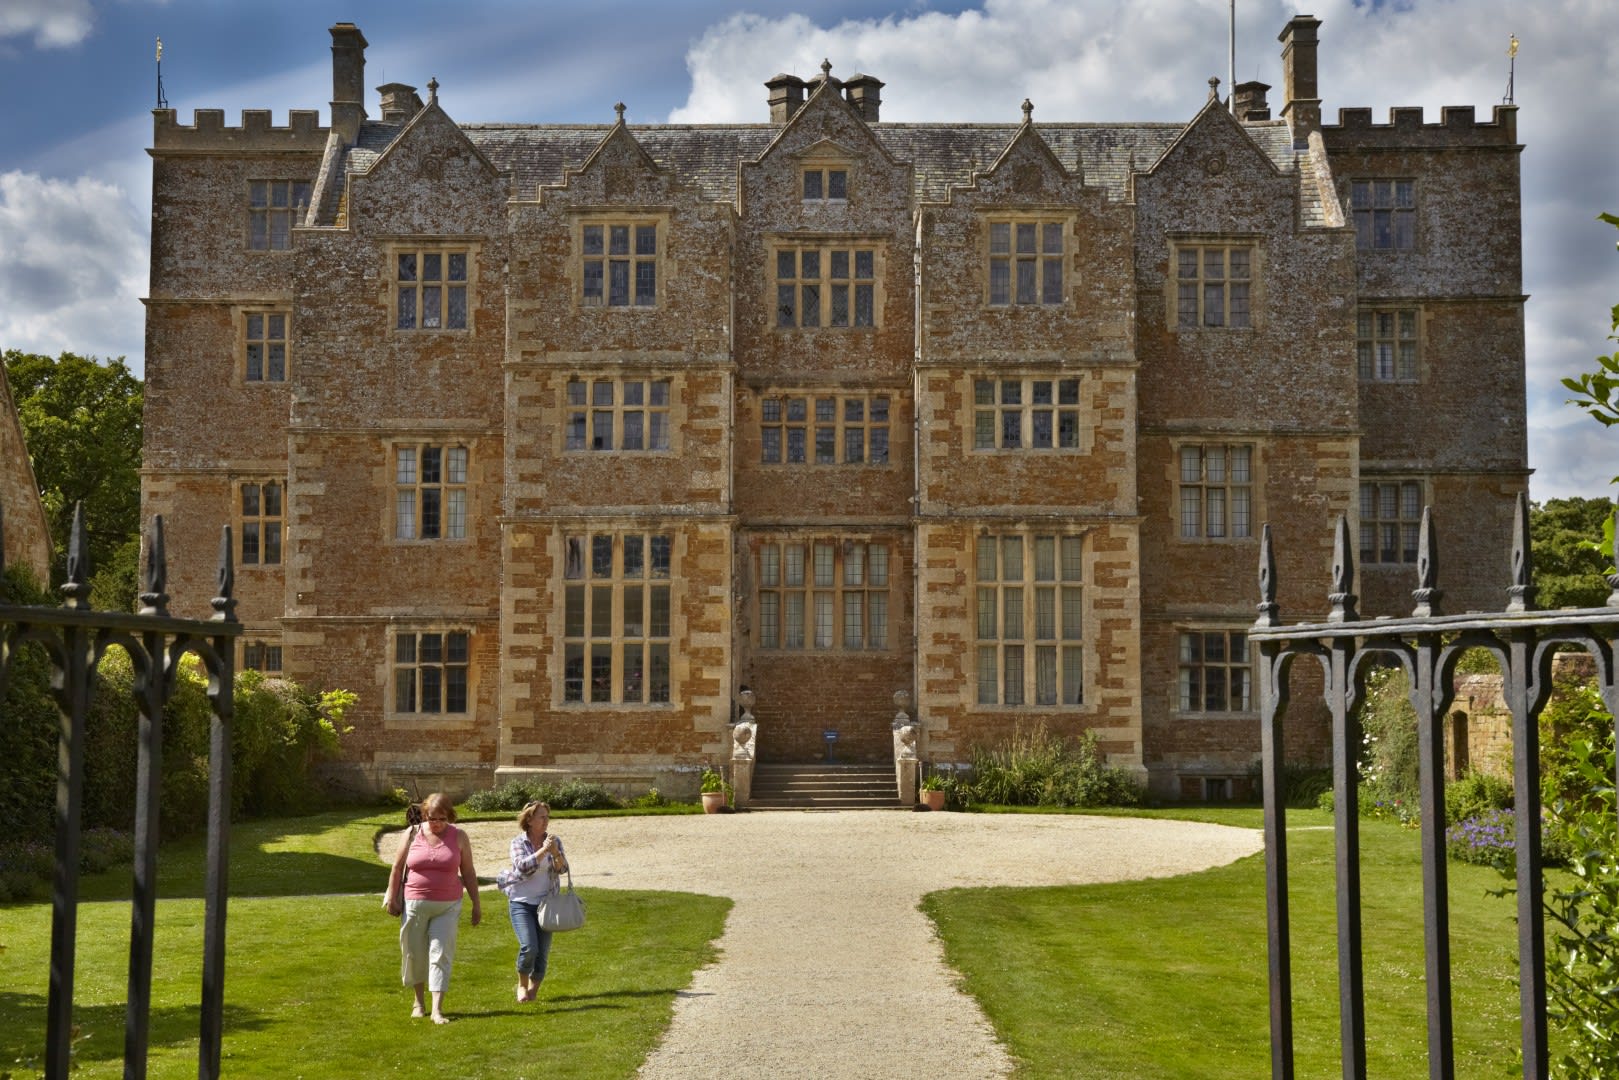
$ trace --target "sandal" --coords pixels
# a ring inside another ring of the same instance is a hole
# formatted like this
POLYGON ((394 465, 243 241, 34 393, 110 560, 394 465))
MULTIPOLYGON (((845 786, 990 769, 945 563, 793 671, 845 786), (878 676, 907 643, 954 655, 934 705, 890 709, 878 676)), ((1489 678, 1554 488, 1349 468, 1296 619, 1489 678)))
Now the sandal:
POLYGON ((413 1005, 411 1013, 411 1018, 423 1018, 426 1014, 425 1010, 422 1004, 418 1003, 413 1005))

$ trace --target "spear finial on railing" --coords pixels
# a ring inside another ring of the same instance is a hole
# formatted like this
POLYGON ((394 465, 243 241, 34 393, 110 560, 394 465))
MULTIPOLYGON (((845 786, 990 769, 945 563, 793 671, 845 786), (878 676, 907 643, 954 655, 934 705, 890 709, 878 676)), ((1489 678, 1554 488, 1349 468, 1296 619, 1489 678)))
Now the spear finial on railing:
POLYGON ((87 583, 90 570, 90 563, 85 536, 83 505, 80 501, 75 506, 71 529, 67 560, 67 579, 62 588, 65 598, 64 607, 73 610, 89 609, 89 587, 87 583))
POLYGON ((163 520, 162 515, 154 515, 147 534, 146 556, 143 565, 140 615, 167 616, 166 567, 163 520))
POLYGON ((231 525, 224 525, 222 529, 219 553, 218 584, 218 594, 212 599, 211 604, 214 610, 213 621, 234 622, 237 600, 233 597, 234 575, 232 536, 231 525))
POLYGON ((1506 608, 1507 612, 1521 612, 1534 610, 1535 588, 1533 584, 1532 557, 1529 524, 1529 500, 1526 492, 1520 492, 1516 499, 1513 528, 1512 583, 1507 591, 1509 598, 1506 608))
POLYGON ((1273 554, 1270 525, 1267 523, 1262 526, 1259 573, 1260 602, 1257 606, 1259 615, 1256 621, 1256 627, 1272 627, 1278 625, 1279 606, 1276 600, 1276 568, 1273 554))
POLYGON ((1332 571, 1332 591, 1328 598, 1332 606, 1328 618, 1329 622, 1358 621, 1357 596, 1351 591, 1354 579, 1354 562, 1347 517, 1341 514, 1337 520, 1332 571))
POLYGON ((1442 590, 1438 588, 1439 561, 1436 536, 1429 507, 1425 506, 1421 517, 1417 563, 1418 587, 1412 594, 1416 602, 1413 612, 1414 617, 1425 618, 1441 615, 1442 590))

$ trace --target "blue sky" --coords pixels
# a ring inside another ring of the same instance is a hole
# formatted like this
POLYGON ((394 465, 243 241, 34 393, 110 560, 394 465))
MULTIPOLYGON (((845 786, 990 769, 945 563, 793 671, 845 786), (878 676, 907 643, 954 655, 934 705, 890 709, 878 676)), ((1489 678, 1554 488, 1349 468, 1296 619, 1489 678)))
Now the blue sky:
MULTIPOLYGON (((328 26, 339 20, 357 22, 368 39, 366 82, 440 83, 440 102, 463 122, 603 122, 622 99, 630 123, 765 120, 764 80, 778 71, 812 75, 826 56, 841 76, 863 70, 885 80, 883 119, 1016 121, 1025 96, 1034 101, 1036 121, 1189 120, 1205 101, 1209 75, 1227 76, 1228 0, 995 0, 909 3, 700 0, 608 0, 584 5, 486 0, 241 4, 218 0, 0 0, 0 94, 13 103, 0 122, 0 349, 121 355, 141 370, 149 218, 151 111, 155 101, 154 41, 163 37, 165 94, 185 124, 195 108, 221 108, 233 124, 242 108, 269 108, 282 124, 290 107, 327 110, 331 91, 328 26)), ((1273 109, 1280 106, 1279 30, 1300 10, 1321 19, 1320 90, 1329 123, 1341 107, 1371 107, 1380 123, 1391 106, 1422 106, 1433 121, 1445 105, 1473 105, 1483 119, 1507 90, 1509 36, 1521 39, 1514 86, 1523 159, 1527 365, 1533 498, 1602 496, 1619 468, 1619 437, 1567 405, 1558 377, 1588 370, 1608 351, 1609 310, 1619 301, 1619 232, 1596 218, 1619 208, 1619 5, 1609 0, 1333 0, 1304 4, 1237 0, 1237 77, 1270 83, 1273 109)))

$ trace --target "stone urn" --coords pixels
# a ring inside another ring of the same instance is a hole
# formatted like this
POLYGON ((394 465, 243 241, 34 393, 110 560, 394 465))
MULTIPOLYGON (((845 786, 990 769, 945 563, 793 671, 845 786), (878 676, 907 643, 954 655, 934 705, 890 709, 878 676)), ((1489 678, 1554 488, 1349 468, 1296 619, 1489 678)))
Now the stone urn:
POLYGON ((727 797, 724 791, 701 792, 702 803, 705 813, 712 814, 718 813, 725 807, 727 797))
POLYGON ((946 801, 946 792, 942 790, 921 790, 919 794, 920 801, 932 811, 940 811, 944 809, 946 801))

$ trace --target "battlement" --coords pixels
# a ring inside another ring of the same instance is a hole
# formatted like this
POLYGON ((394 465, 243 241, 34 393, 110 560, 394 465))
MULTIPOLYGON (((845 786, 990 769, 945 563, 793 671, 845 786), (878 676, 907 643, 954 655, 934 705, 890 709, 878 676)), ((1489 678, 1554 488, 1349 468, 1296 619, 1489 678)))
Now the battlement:
POLYGON ((1388 124, 1374 124, 1371 108, 1341 108, 1337 124, 1323 125, 1322 132, 1330 149, 1425 147, 1516 147, 1516 105, 1495 105, 1489 121, 1477 121, 1473 106, 1447 106, 1442 109, 1439 123, 1426 123, 1422 107, 1397 107, 1390 109, 1388 124))
POLYGON ((322 151, 326 142, 328 129, 320 125, 319 110, 289 110, 287 126, 272 125, 271 111, 264 109, 242 110, 240 126, 226 127, 224 111, 216 109, 196 109, 192 126, 178 124, 176 109, 157 109, 153 111, 154 125, 153 150, 158 151, 208 151, 253 152, 322 151))

